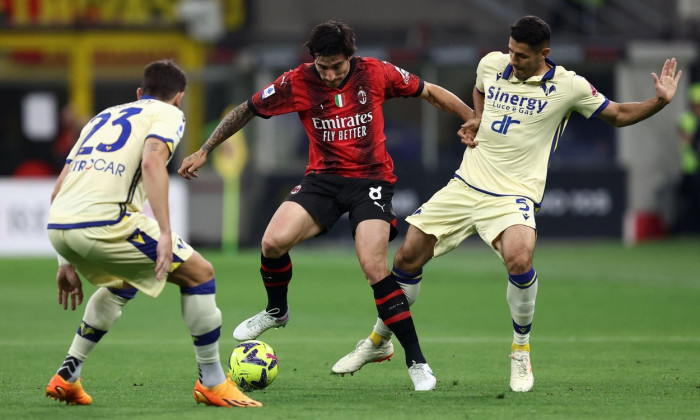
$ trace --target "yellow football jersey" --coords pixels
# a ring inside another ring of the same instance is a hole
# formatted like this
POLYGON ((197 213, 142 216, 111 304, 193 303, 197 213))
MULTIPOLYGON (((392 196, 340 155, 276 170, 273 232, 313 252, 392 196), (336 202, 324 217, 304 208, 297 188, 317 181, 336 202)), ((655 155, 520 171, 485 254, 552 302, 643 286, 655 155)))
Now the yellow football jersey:
POLYGON ((481 59, 477 69, 476 88, 484 94, 484 110, 476 139, 480 144, 474 148, 467 148, 456 175, 472 187, 492 195, 517 196, 527 197, 539 206, 543 197, 548 166, 572 111, 576 111, 587 118, 594 118, 609 104, 609 100, 601 94, 584 78, 546 59, 551 68, 545 75, 532 77, 524 81, 516 78, 509 62, 509 55, 493 51, 481 59))
POLYGON ((67 229, 115 224, 128 212, 141 212, 145 198, 141 173, 141 160, 146 138, 157 138, 168 145, 171 155, 181 140, 185 126, 184 114, 177 107, 158 100, 145 94, 140 100, 108 108, 96 115, 82 130, 79 138, 66 160, 69 165, 69 171, 49 210, 48 229, 67 229))

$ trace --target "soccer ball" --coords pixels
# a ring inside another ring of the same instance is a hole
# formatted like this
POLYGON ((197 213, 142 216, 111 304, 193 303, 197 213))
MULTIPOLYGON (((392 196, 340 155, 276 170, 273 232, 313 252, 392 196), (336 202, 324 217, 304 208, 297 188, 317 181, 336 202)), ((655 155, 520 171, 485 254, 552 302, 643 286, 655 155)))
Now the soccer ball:
POLYGON ((228 373, 231 379, 238 384, 239 387, 247 391, 263 389, 270 385, 276 378, 278 371, 278 360, 275 351, 267 344, 261 341, 252 340, 242 342, 234 348, 230 356, 228 373))

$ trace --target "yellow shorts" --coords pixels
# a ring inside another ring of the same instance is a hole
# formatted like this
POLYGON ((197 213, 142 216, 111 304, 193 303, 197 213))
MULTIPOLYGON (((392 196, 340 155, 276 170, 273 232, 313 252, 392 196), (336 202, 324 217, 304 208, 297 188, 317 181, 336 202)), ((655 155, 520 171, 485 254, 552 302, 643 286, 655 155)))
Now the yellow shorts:
POLYGON ((452 178, 447 185, 438 191, 412 215, 406 218, 407 222, 424 232, 437 237, 437 242, 434 249, 434 257, 440 256, 452 250, 468 237, 476 233, 502 258, 500 254, 495 248, 493 242, 506 228, 516 225, 525 225, 536 229, 534 204, 530 199, 516 196, 493 196, 473 189, 457 178, 452 178))
MULTIPOLYGON (((157 282, 155 270, 156 248, 160 232, 157 222, 143 214, 137 213, 125 217, 117 224, 105 226, 65 230, 49 229, 48 234, 50 240, 57 252, 73 264, 81 275, 91 283, 97 286, 120 288, 127 282, 149 296, 157 297, 164 288, 165 280, 157 282)), ((173 260, 171 272, 194 253, 193 248, 173 232, 172 236, 173 250, 173 260)))

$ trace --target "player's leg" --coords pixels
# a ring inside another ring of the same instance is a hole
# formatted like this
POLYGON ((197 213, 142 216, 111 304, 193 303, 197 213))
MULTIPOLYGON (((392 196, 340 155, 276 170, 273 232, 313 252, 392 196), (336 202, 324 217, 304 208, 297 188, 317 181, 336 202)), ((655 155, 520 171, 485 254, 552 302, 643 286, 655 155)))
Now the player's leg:
POLYGON ((126 303, 134 297, 137 291, 135 288, 119 289, 100 287, 93 294, 88 301, 80 324, 68 351, 68 355, 57 373, 68 382, 75 382, 80 376, 82 365, 85 360, 105 334, 110 330, 122 313, 122 309, 126 303))
POLYGON ((530 358, 530 351, 529 338, 535 310, 535 302, 538 288, 537 273, 532 265, 532 261, 536 238, 536 232, 532 227, 523 225, 516 225, 506 228, 498 241, 494 244, 501 253, 508 271, 507 299, 510 309, 514 331, 511 358, 511 375, 510 386, 513 391, 520 392, 526 392, 530 390, 534 383, 530 358))
MULTIPOLYGON (((354 231, 357 257, 366 278, 371 285, 383 279, 388 276, 387 255, 387 245, 390 235, 390 224, 380 219, 373 219, 360 222, 354 231)), ((386 360, 390 360, 394 353, 394 348, 391 340, 392 332, 390 328, 386 326, 379 316, 370 336, 359 341, 354 350, 334 364, 331 371, 342 376, 348 373, 352 374, 368 363, 375 362, 381 363, 386 360)))
MULTIPOLYGON (((218 344, 221 326, 221 313, 216 304, 214 271, 211 265, 173 231, 172 236, 172 250, 173 258, 172 269, 167 278, 167 282, 179 285, 181 292, 182 317, 193 339, 195 355, 199 370, 199 378, 195 385, 194 396, 198 403, 221 406, 260 406, 261 404, 249 398, 239 391, 234 383, 227 379, 220 362, 218 344)), ((141 214, 132 214, 125 225, 114 234, 122 234, 122 241, 103 241, 101 247, 95 247, 95 259, 104 259, 103 267, 150 296, 157 297, 163 289, 163 283, 155 278, 154 264, 156 259, 157 239, 161 234, 156 221, 141 214)))
POLYGON ((181 297, 182 317, 190 332, 194 344, 195 356, 199 370, 199 378, 196 383, 193 395, 198 403, 203 403, 209 405, 250 407, 263 405, 243 394, 232 382, 228 380, 220 362, 219 343, 222 319, 221 312, 217 306, 215 297, 216 285, 213 266, 197 252, 193 251, 191 255, 168 276, 168 281, 180 286, 181 297))
POLYGON ((392 207, 393 186, 386 183, 378 183, 374 181, 369 181, 358 189, 359 193, 351 199, 350 219, 354 229, 357 255, 364 273, 373 290, 378 313, 384 324, 394 333, 404 349, 406 363, 416 390, 434 390, 435 381, 421 349, 409 307, 408 300, 397 280, 396 274, 390 272, 387 265, 387 245, 389 240, 395 236, 396 231, 393 225, 395 218, 392 207))
MULTIPOLYGON (((372 331, 369 336, 360 340, 357 344, 355 349, 337 361, 332 368, 332 372, 342 376, 348 373, 352 374, 368 363, 390 360, 394 353, 394 347, 391 341, 393 333, 379 315, 372 331)), ((422 268, 415 270, 414 274, 409 274, 399 269, 395 264, 390 273, 392 278, 396 281, 403 291, 410 308, 417 298, 420 288, 420 282, 422 278, 422 268)), ((411 229, 419 230, 411 226, 404 244, 413 243, 411 229)), ((382 261, 386 261, 386 249, 382 255, 382 261)), ((430 247, 430 254, 432 255, 433 238, 430 247)), ((358 250, 358 258, 362 259, 358 250)))
POLYGON ((136 294, 137 290, 133 288, 119 289, 100 287, 89 299, 85 309, 84 314, 67 354, 66 358, 47 388, 47 394, 52 398, 74 404, 88 404, 92 403, 92 398, 83 391, 79 380, 84 362, 100 340, 111 328, 120 316, 122 307, 136 294))
POLYGON ((46 394, 51 398, 71 404, 87 405, 92 403, 92 398, 83 390, 80 378, 84 362, 102 338, 111 328, 121 315, 123 306, 136 295, 137 290, 102 269, 101 264, 104 260, 99 256, 89 256, 85 258, 78 250, 100 248, 100 241, 96 241, 84 230, 78 229, 73 231, 49 231, 49 236, 54 246, 64 255, 70 256, 70 261, 81 275, 94 284, 113 284, 119 287, 99 287, 87 302, 82 319, 64 361, 46 388, 46 394))
MULTIPOLYGON (((373 362, 380 362, 390 359, 394 352, 394 348, 391 339, 393 333, 379 316, 369 336, 359 341, 355 349, 337 362, 331 370, 335 373, 343 375, 347 373, 352 374, 360 369, 365 364, 373 362)), ((404 251, 399 251, 396 255, 395 261, 390 274, 399 285, 405 294, 409 307, 415 302, 419 293, 423 269, 410 266, 404 260, 403 254, 412 260, 413 265, 416 261, 412 253, 405 254, 418 246, 414 242, 419 239, 419 235, 423 233, 413 226, 409 226, 409 231, 401 248, 411 246, 404 251), (398 267, 404 267, 407 271, 402 270, 398 267)), ((435 240, 433 236, 424 246, 430 248, 425 251, 425 255, 431 255, 435 240)), ((430 257, 422 259, 424 264, 430 257)))
POLYGON ((262 240, 261 269, 261 276, 268 298, 268 303, 266 309, 241 323, 236 328, 233 333, 234 338, 240 341, 255 339, 265 331, 271 328, 284 327, 289 320, 289 309, 287 301, 288 285, 292 277, 292 262, 288 252, 297 244, 317 235, 324 231, 323 227, 312 217, 306 209, 296 202, 290 201, 284 201, 273 216, 267 227, 262 240))
MULTIPOLYGON (((470 215, 473 213, 474 199, 469 188, 453 179, 447 185, 437 192, 412 215, 406 218, 410 225, 407 234, 394 259, 393 273, 407 278, 422 279, 422 267, 432 258, 451 251, 465 239, 476 231, 470 215)), ((434 389, 437 381, 428 363, 414 365, 408 370, 417 390, 424 389, 434 389)))
MULTIPOLYGON (((398 280, 408 280, 407 275, 396 267, 390 274, 386 263, 387 243, 389 231, 389 225, 380 220, 366 220, 359 224, 356 233, 356 246, 359 259, 370 284, 373 287, 379 315, 386 327, 395 333, 405 350, 406 363, 409 368, 413 363, 426 363, 425 358, 421 351, 409 307, 409 301, 398 280), (371 261, 372 266, 365 261, 371 261), (381 231, 384 235, 377 235, 381 231), (382 232, 381 225, 385 226, 382 232)), ((406 241, 412 241, 415 236, 411 235, 406 241)), ((402 244, 400 249, 406 246, 402 244)), ((416 300, 414 295, 412 300, 416 300)))
MULTIPOLYGON (((387 182, 365 179, 356 179, 346 181, 346 188, 341 200, 343 207, 348 209, 358 260, 368 282, 372 285, 385 278, 389 273, 387 262, 387 243, 396 236, 396 219, 392 208, 393 186, 387 182)), ((352 374, 367 363, 389 361, 395 352, 391 340, 392 330, 384 324, 381 317, 377 317, 374 329, 369 337, 359 340, 356 348, 333 365, 332 372, 343 376, 347 373, 352 374)))
MULTIPOLYGON (((393 264, 392 275, 401 287, 409 305, 413 304, 417 298, 422 278, 423 266, 432 258, 437 237, 425 233, 414 225, 410 225, 405 239, 396 253, 393 264)), ((427 362, 422 364, 415 364, 409 368, 409 373, 414 383, 416 390, 427 390, 434 389, 437 380, 427 362)))
POLYGON ((280 206, 270 221, 262 238, 261 273, 268 297, 267 311, 285 315, 287 308, 287 288, 292 276, 292 264, 288 253, 293 247, 302 242, 321 233, 323 229, 302 206, 295 202, 285 201, 280 206))
MULTIPOLYGON (((422 277, 422 268, 435 254, 440 255, 450 251, 476 230, 470 224, 469 216, 472 212, 470 207, 472 200, 464 196, 468 189, 456 181, 452 181, 439 191, 417 211, 406 219, 410 224, 407 234, 394 259, 391 275, 403 290, 409 305, 413 304, 417 298, 422 277)), ((356 349, 339 360, 332 368, 334 373, 353 373, 374 356, 373 351, 377 344, 386 343, 390 335, 389 330, 380 317, 368 339, 361 340, 356 349)), ((418 381, 424 372, 417 372, 418 381)), ((434 378, 431 372, 428 376, 434 378)))

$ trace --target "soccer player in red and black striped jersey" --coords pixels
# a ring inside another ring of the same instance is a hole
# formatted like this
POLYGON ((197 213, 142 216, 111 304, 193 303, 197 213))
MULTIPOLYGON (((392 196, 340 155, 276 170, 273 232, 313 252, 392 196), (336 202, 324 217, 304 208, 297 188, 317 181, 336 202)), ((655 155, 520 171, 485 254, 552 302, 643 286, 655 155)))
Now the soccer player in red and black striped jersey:
POLYGON ((298 114, 309 140, 309 161, 304 177, 280 206, 269 223, 262 239, 261 274, 268 297, 268 304, 265 310, 241 323, 234 331, 234 338, 241 340, 256 339, 265 329, 283 327, 289 320, 287 288, 292 276, 292 263, 288 252, 297 244, 328 231, 345 212, 349 214, 358 260, 373 290, 381 324, 373 335, 358 344, 358 350, 372 360, 363 360, 355 368, 333 369, 335 373, 352 373, 368 361, 383 361, 393 356, 393 346, 389 338, 393 332, 404 348, 407 365, 416 390, 432 390, 436 380, 421 351, 409 307, 418 291, 420 273, 408 274, 389 270, 387 263, 387 244, 396 234, 396 220, 392 205, 393 187, 396 181, 392 160, 387 151, 382 105, 386 100, 397 97, 420 97, 442 110, 448 111, 467 121, 473 117, 473 110, 452 93, 390 63, 367 57, 355 57, 355 32, 344 22, 330 21, 315 26, 305 44, 313 60, 285 73, 227 114, 200 150, 184 159, 179 172, 186 180, 196 176, 195 171, 205 163, 210 152, 257 116, 264 118, 294 112, 298 114))

